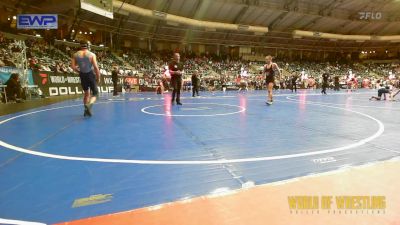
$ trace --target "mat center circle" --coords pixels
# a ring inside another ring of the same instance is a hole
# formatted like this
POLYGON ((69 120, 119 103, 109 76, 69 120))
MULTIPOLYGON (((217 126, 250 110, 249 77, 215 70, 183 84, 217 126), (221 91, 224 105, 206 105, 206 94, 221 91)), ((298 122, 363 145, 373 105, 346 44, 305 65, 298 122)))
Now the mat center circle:
POLYGON ((210 103, 186 103, 181 106, 168 104, 162 105, 154 105, 145 107, 140 110, 146 114, 158 116, 179 117, 194 117, 217 116, 225 116, 245 112, 246 108, 241 106, 228 104, 210 103))

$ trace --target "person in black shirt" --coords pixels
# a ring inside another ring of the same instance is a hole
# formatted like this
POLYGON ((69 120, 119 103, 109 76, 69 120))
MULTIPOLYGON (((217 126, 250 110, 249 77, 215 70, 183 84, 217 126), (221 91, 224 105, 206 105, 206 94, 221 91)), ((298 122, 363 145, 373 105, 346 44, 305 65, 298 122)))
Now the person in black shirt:
POLYGON ((6 91, 7 99, 10 100, 16 101, 17 103, 24 102, 20 99, 23 97, 23 91, 19 78, 19 74, 15 73, 13 73, 5 84, 6 86, 7 84, 6 91))
POLYGON ((339 77, 337 74, 334 78, 334 89, 335 91, 339 91, 340 89, 339 77))
POLYGON ((326 94, 326 89, 328 86, 328 81, 330 76, 329 75, 326 71, 324 74, 323 72, 322 79, 322 89, 321 93, 326 95, 327 93, 326 94))
POLYGON ((183 105, 180 101, 180 93, 182 86, 182 79, 183 65, 180 61, 180 54, 178 53, 174 53, 174 59, 169 64, 169 71, 171 75, 171 85, 173 89, 171 104, 174 104, 175 98, 176 96, 176 101, 178 105, 183 105))
POLYGON ((227 83, 225 78, 223 77, 222 76, 221 81, 222 90, 225 94, 227 88, 227 84, 225 83, 227 83))
POLYGON ((390 94, 389 95, 390 100, 393 100, 392 89, 391 91, 389 86, 385 86, 384 84, 379 81, 378 80, 377 85, 381 87, 378 90, 378 97, 373 96, 368 100, 376 100, 380 101, 383 94, 384 98, 385 101, 386 99, 386 94, 390 94))
POLYGON ((298 77, 296 73, 294 73, 291 79, 292 91, 293 93, 293 89, 297 94, 297 81, 298 77))
POLYGON ((266 103, 267 105, 271 105, 273 102, 273 89, 275 80, 275 76, 280 76, 280 72, 279 68, 277 64, 272 62, 272 56, 269 55, 265 57, 266 63, 264 66, 263 73, 264 73, 268 91, 268 95, 266 103))
POLYGON ((113 92, 113 96, 118 96, 118 92, 117 87, 118 89, 117 85, 118 87, 118 68, 116 67, 114 67, 112 73, 112 80, 114 88, 113 92))
POLYGON ((198 72, 196 71, 194 71, 192 76, 191 79, 193 88, 192 89, 192 97, 195 97, 195 93, 198 97, 199 96, 200 80, 198 76, 198 72))

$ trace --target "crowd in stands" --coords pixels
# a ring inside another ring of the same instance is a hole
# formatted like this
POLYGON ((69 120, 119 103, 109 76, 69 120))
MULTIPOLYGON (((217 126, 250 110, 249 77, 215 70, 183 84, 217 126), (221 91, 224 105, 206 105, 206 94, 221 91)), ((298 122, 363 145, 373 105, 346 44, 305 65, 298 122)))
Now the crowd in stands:
MULTIPOLYGON (((395 70, 400 65, 390 64, 365 64, 359 63, 347 64, 343 63, 296 61, 287 62, 282 60, 276 60, 277 65, 285 72, 277 80, 277 88, 288 88, 293 77, 298 77, 297 81, 302 88, 318 88, 321 83, 321 75, 325 72, 329 72, 332 81, 337 75, 342 83, 346 83, 350 77, 357 81, 359 87, 368 82, 370 88, 379 80, 383 80, 391 76, 392 80, 397 78, 400 72, 395 70)), ((184 69, 186 73, 184 86, 190 86, 190 78, 193 71, 198 71, 203 89, 213 89, 225 86, 238 86, 242 83, 246 83, 248 87, 255 89, 264 89, 262 70, 263 62, 253 62, 237 59, 230 59, 226 56, 223 57, 205 54, 199 56, 192 53, 181 53, 181 58, 184 64, 184 69)), ((165 81, 168 76, 167 64, 171 59, 173 51, 161 51, 125 50, 118 53, 113 53, 106 49, 92 50, 97 56, 101 75, 110 75, 114 67, 118 67, 119 76, 140 76, 144 78, 144 84, 157 85, 161 80, 165 81)), ((77 49, 68 45, 52 45, 41 39, 31 39, 25 41, 29 66, 32 70, 51 71, 59 73, 72 73, 73 71, 70 65, 72 55, 77 49)), ((0 36, 0 66, 16 66, 13 60, 13 52, 19 51, 15 41, 0 36)))
POLYGON ((13 52, 16 51, 18 51, 18 48, 14 41, 9 39, 4 38, 1 34, 0 37, 0 67, 8 66, 13 67, 15 67, 13 52))
POLYGON ((50 71, 62 73, 69 73, 74 72, 70 66, 70 59, 56 48, 48 44, 42 40, 26 40, 27 53, 27 57, 29 61, 29 67, 34 70, 46 71, 50 71))

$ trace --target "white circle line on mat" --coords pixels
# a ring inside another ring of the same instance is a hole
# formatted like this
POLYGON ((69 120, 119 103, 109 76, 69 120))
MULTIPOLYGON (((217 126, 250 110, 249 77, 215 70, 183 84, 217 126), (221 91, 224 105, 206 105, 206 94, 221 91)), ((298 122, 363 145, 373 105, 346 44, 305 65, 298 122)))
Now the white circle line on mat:
MULTIPOLYGON (((326 105, 339 106, 347 106, 347 104, 339 103, 333 103, 316 101, 312 101, 306 100, 307 101, 302 100, 298 100, 293 98, 293 97, 297 97, 294 95, 292 96, 286 96, 286 100, 287 99, 292 101, 305 102, 309 104, 314 103, 326 105)), ((400 109, 400 108, 396 107, 388 107, 374 106, 362 105, 350 104, 351 107, 360 108, 364 108, 381 109, 385 109, 396 110, 400 109)), ((374 102, 372 101, 368 101, 372 103, 374 102)), ((298 96, 300 95, 296 95, 298 96)), ((383 100, 382 102, 384 102, 383 100)))
MULTIPOLYGON (((142 112, 146 114, 158 116, 177 117, 204 117, 223 116, 237 114, 246 111, 246 108, 245 108, 241 106, 227 104, 209 103, 185 103, 185 105, 216 105, 234 107, 239 108, 239 110, 234 112, 225 113, 213 114, 175 114, 159 113, 155 113, 149 112, 146 110, 152 108, 157 107, 161 107, 168 106, 170 105, 154 105, 145 107, 141 109, 142 112)), ((169 106, 172 107, 176 107, 174 106, 169 106)), ((179 107, 181 106, 176 106, 179 107)))
MULTIPOLYGON (((35 151, 33 150, 15 146, 0 140, 0 146, 19 152, 36 156, 63 160, 108 163, 132 164, 163 165, 199 165, 222 164, 254 162, 267 161, 311 156, 324 154, 343 151, 361 146, 377 138, 383 134, 385 129, 383 123, 379 120, 367 114, 359 112, 349 109, 315 103, 311 103, 303 102, 306 104, 316 105, 318 106, 338 109, 351 112, 367 118, 377 123, 378 125, 378 130, 373 135, 346 146, 310 152, 272 156, 229 159, 203 160, 146 160, 124 159, 102 158, 97 158, 81 157, 60 155, 35 151)), ((37 113, 66 108, 76 107, 82 105, 72 105, 53 108, 30 112, 9 118, 0 122, 0 125, 18 118, 37 113)), ((298 103, 297 101, 293 101, 293 103, 298 103)))

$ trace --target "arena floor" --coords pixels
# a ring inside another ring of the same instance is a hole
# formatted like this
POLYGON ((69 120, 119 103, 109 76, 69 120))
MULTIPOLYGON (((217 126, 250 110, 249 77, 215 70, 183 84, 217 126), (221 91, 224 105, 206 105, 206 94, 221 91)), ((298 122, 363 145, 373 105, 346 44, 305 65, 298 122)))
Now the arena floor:
MULTIPOLYGON (((178 220, 198 218, 199 223, 189 222, 185 224, 239 224, 250 215, 258 216, 253 224, 266 224, 267 218, 262 219, 274 207, 281 205, 288 214, 287 199, 277 200, 276 196, 288 196, 306 189, 332 191, 338 187, 330 184, 342 184, 357 180, 352 169, 374 164, 380 168, 381 175, 372 173, 374 166, 363 173, 367 186, 359 187, 360 194, 368 194, 380 190, 382 195, 391 195, 387 189, 369 189, 369 182, 378 182, 390 167, 382 165, 383 161, 393 160, 400 155, 399 145, 400 103, 387 101, 368 101, 369 96, 376 95, 376 90, 361 90, 354 92, 329 93, 325 97, 317 91, 301 91, 294 95, 288 91, 276 92, 274 104, 270 106, 265 105, 266 91, 200 93, 200 98, 191 98, 188 92, 184 92, 183 106, 170 106, 170 95, 157 96, 153 93, 127 94, 117 97, 103 95, 93 108, 94 114, 93 118, 84 118, 80 98, 0 117, 0 223, 21 224, 25 221, 34 221, 38 224, 52 224, 74 221, 67 224, 181 224, 178 220), (280 194, 268 195, 260 191, 266 188, 280 190, 280 194), (195 204, 196 208, 184 210, 175 204, 195 204), (214 222, 199 219, 211 211, 214 222), (211 204, 204 204, 204 195, 218 202, 211 204), (329 181, 311 185, 311 180, 317 178, 329 181), (243 206, 236 208, 231 203, 237 201, 243 206), (235 210, 243 211, 242 215, 237 213, 230 215, 235 210), (256 208, 265 203, 269 208, 256 208), (290 187, 296 181, 301 186, 290 187), (339 175, 334 171, 343 171, 343 176, 339 175), (368 176, 377 176, 368 181, 368 176), (337 176, 331 179, 324 176, 337 176)), ((396 218, 394 205, 385 214, 391 218, 396 218)), ((276 214, 282 221, 282 211, 277 210, 276 214)), ((288 222, 282 224, 297 224, 288 222)))

